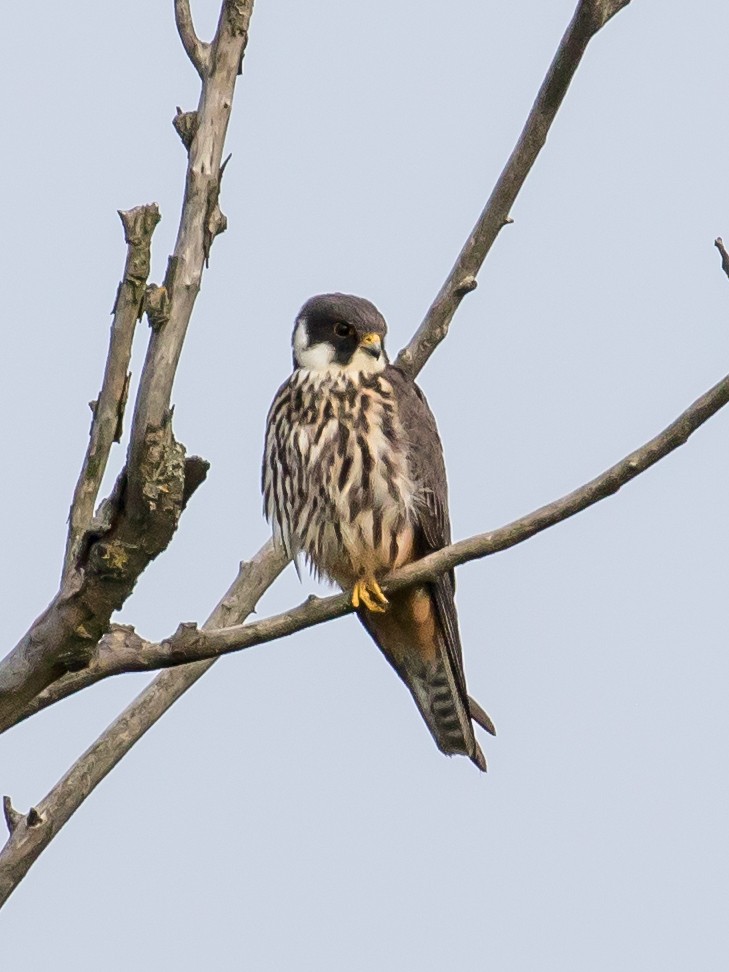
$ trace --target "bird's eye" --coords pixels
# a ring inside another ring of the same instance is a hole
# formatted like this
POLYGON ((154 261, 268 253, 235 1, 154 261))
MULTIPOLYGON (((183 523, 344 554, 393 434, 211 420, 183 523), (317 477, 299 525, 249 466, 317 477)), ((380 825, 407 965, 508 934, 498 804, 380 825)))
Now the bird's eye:
POLYGON ((354 330, 352 325, 348 324, 344 322, 337 322, 334 326, 334 331, 337 336, 342 337, 346 337, 351 336, 354 330))

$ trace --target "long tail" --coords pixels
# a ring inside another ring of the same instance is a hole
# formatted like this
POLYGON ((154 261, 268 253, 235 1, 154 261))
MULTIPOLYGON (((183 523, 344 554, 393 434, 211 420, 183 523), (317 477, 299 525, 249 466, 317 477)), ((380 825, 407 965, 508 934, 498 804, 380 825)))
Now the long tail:
POLYGON ((460 665, 460 645, 455 653, 449 645, 449 633, 441 622, 438 604, 429 585, 396 593, 391 596, 388 610, 382 614, 374 614, 365 610, 358 612, 362 622, 408 688, 439 749, 448 755, 465 754, 484 772, 487 767, 484 755, 474 736, 472 718, 491 732, 494 726, 484 711, 466 695, 465 681, 460 665))
POLYGON ((434 665, 428 665, 422 673, 410 671, 410 681, 404 678, 413 695, 414 699, 440 750, 448 755, 460 754, 467 755, 484 773, 487 769, 486 759, 474 735, 470 712, 464 705, 454 681, 447 658, 440 656, 434 665))

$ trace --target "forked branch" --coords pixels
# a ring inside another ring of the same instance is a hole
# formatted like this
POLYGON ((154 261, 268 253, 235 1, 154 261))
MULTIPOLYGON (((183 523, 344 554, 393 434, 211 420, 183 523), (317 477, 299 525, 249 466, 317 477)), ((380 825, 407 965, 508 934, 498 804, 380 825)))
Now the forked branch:
MULTIPOLYGON (((123 606, 144 568, 168 546, 188 498, 204 476, 205 464, 197 458, 185 459, 184 447, 174 439, 171 422, 171 396, 179 358, 211 244, 210 227, 217 206, 222 156, 235 86, 245 48, 253 0, 223 0, 209 72, 204 75, 197 115, 200 124, 188 150, 187 176, 178 235, 163 287, 152 290, 156 302, 148 308, 152 328, 134 410, 127 462, 104 509, 104 515, 92 530, 75 528, 67 556, 67 569, 58 594, 0 666, 0 729, 13 724, 18 713, 45 688, 67 672, 83 668, 100 636, 107 630, 112 612, 123 606)), ((184 3, 180 9, 185 27, 190 9, 184 3)), ((88 502, 85 498, 84 515, 88 521, 88 502)))
MULTIPOLYGON (((458 261, 412 341, 396 362, 414 378, 445 334, 462 297, 475 286, 477 274, 502 225, 508 222, 509 210, 535 160, 589 40, 628 0, 580 0, 574 17, 558 49, 520 139, 458 261)), ((39 805, 41 825, 18 824, 0 855, 0 904, 7 898, 48 843, 99 782, 163 713, 211 666, 212 659, 164 672, 119 716, 39 805)), ((169 406, 172 381, 201 275, 204 255, 203 228, 206 216, 185 210, 165 283, 174 313, 159 333, 166 333, 168 344, 153 340, 150 348, 135 415, 135 441, 139 441, 139 430, 162 426, 169 406), (159 376, 152 387, 151 374, 159 376)), ((195 125, 185 127, 186 142, 189 133, 189 162, 186 198, 212 200, 211 180, 219 179, 222 144, 205 144, 200 132, 210 133, 209 113, 216 104, 226 113, 223 136, 232 102, 232 74, 240 70, 253 0, 224 0, 195 125), (229 97, 208 87, 217 77, 228 85, 229 97)), ((286 565, 287 559, 271 542, 255 557, 251 570, 242 572, 210 621, 210 628, 243 621, 258 599, 286 565), (231 610, 222 608, 230 600, 231 610)), ((200 61, 199 48, 192 43, 188 4, 182 6, 183 25, 192 54, 200 61)))
POLYGON ((174 6, 176 26, 185 51, 202 80, 210 70, 210 45, 202 41, 198 38, 194 28, 189 0, 175 0, 174 6))

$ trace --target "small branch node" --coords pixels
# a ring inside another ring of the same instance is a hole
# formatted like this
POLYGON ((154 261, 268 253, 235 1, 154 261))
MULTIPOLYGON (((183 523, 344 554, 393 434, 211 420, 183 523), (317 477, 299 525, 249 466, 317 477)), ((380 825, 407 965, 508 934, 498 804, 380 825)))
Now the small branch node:
POLYGON ((477 288, 477 280, 475 276, 469 275, 462 280, 455 288, 455 292, 458 297, 463 297, 477 288))
POLYGON ((505 225, 510 225, 514 223, 514 219, 511 216, 507 215, 504 219, 502 225, 507 226, 505 225))
POLYGON ((231 152, 222 163, 219 169, 217 180, 211 183, 208 188, 207 211, 204 229, 203 246, 206 267, 209 267, 209 260, 212 243, 216 236, 226 231, 228 223, 227 218, 220 208, 219 203, 219 197, 223 175, 232 156, 231 152))
POLYGON ((201 632, 195 622, 183 622, 179 624, 177 629, 172 637, 162 642, 162 647, 169 655, 171 661, 173 662, 177 659, 183 659, 190 651, 195 649, 200 640, 201 632))
POLYGON ((205 480, 210 468, 210 462, 199 456, 190 456, 185 459, 184 474, 184 480, 182 500, 183 510, 194 493, 205 480))
POLYGON ((13 807, 10 796, 5 795, 3 798, 3 809, 5 821, 10 835, 12 835, 24 816, 13 807))
POLYGON ((178 105, 176 110, 176 114, 172 121, 173 126, 188 152, 198 130, 199 123, 198 111, 183 112, 178 105))
POLYGON ((214 238, 227 230, 227 218, 221 211, 216 198, 209 208, 204 229, 203 249, 206 269, 208 268, 211 248, 214 238))
POLYGON ((123 224, 125 241, 128 245, 137 246, 146 241, 148 243, 156 226, 162 218, 157 203, 151 203, 139 206, 127 211, 117 210, 118 214, 123 224))
POLYGON ((147 316, 150 327, 155 331, 159 330, 169 321, 170 305, 169 295, 166 287, 152 284, 147 286, 144 296, 143 309, 147 316))
POLYGON ((28 827, 35 827, 40 825, 43 821, 43 817, 35 807, 31 807, 26 817, 26 823, 28 827))

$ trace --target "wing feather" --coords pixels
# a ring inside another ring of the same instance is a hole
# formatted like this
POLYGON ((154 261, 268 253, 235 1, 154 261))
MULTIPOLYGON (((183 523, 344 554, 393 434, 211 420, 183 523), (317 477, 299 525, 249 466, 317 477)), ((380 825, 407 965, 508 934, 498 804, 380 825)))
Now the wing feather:
MULTIPOLYGON (((396 391, 400 421, 408 441, 408 461, 417 489, 417 549, 419 557, 451 544, 451 529, 448 505, 448 487, 442 446, 434 416, 421 389, 392 366, 387 376, 396 391)), ((448 654, 453 667, 463 702, 467 705, 467 695, 457 614, 454 597, 455 591, 455 579, 453 571, 440 576, 430 585, 446 640, 448 654)))

